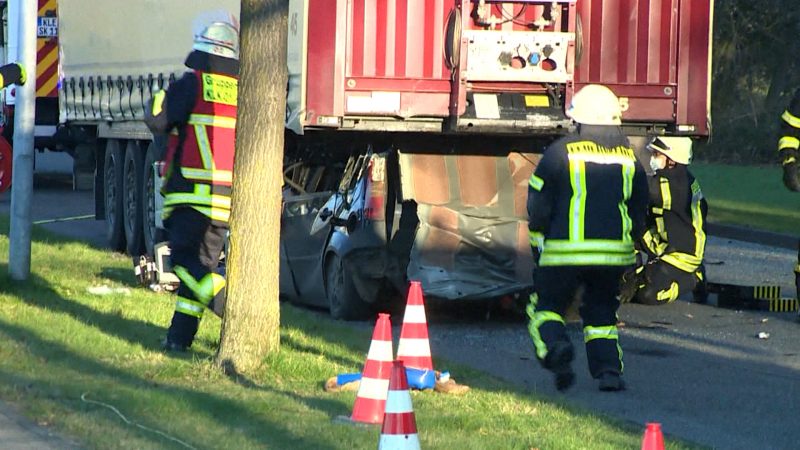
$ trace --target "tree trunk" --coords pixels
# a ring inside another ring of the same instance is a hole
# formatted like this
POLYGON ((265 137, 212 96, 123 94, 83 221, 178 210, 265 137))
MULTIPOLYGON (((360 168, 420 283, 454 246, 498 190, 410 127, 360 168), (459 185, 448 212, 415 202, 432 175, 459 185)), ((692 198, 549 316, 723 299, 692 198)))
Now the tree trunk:
POLYGON ((248 373, 258 368, 266 355, 279 349, 279 245, 285 106, 287 79, 286 63, 288 2, 284 0, 243 0, 241 6, 241 66, 239 86, 236 152, 233 179, 230 245, 227 266, 227 298, 222 327, 220 347, 215 359, 218 365, 238 373, 248 373))

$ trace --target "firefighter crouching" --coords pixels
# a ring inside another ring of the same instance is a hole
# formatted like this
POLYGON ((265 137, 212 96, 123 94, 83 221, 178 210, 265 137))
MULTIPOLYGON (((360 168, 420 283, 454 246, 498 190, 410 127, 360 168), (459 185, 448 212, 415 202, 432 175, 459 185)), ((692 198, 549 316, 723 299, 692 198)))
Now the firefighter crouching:
MULTIPOLYGON (((800 148, 800 89, 797 89, 787 109, 782 113, 780 126, 781 132, 778 144, 778 150, 782 161, 783 171, 783 180, 784 184, 789 190, 797 192, 800 191, 800 181, 798 177, 798 148, 800 148)), ((795 282, 798 294, 800 297, 800 241, 798 244, 798 261, 794 268, 795 278, 795 282)))
POLYGON ((640 247, 647 257, 647 263, 625 274, 620 296, 622 303, 630 301, 651 305, 670 303, 685 293, 695 291, 695 299, 700 302, 705 301, 705 276, 702 264, 706 240, 705 226, 708 207, 698 182, 688 169, 692 156, 692 140, 687 137, 654 137, 646 147, 651 152, 650 167, 654 174, 649 180, 650 198, 647 219, 647 229, 641 241, 640 247))
POLYGON ((584 287, 580 312, 590 373, 599 383, 600 391, 616 391, 624 389, 622 353, 618 340, 617 319, 619 280, 624 271, 635 264, 634 241, 643 233, 647 199, 646 175, 621 127, 621 110, 618 99, 608 88, 598 85, 588 85, 575 94, 567 113, 577 124, 576 131, 554 142, 545 152, 529 183, 528 208, 531 241, 537 265, 534 276, 534 290, 527 308, 530 332, 537 357, 545 368, 553 372, 557 390, 565 390, 575 382, 571 365, 575 352, 566 332, 563 314, 580 286, 584 287))
POLYGON ((184 351, 191 346, 205 309, 214 309, 214 303, 224 301, 225 278, 216 272, 228 229, 237 107, 239 56, 238 28, 233 21, 210 23, 194 40, 193 49, 186 58, 185 65, 191 70, 155 96, 146 121, 154 133, 169 133, 163 176, 164 222, 170 245, 172 267, 180 281, 174 315, 162 347, 169 351, 184 351))

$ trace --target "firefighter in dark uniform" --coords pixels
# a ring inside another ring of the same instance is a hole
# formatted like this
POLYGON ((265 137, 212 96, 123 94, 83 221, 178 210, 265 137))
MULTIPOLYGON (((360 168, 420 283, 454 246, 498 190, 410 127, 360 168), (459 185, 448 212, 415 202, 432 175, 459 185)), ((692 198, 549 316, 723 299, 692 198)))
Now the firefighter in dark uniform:
POLYGON ((580 311, 590 372, 604 392, 624 389, 622 353, 618 340, 617 316, 620 275, 635 264, 634 241, 643 234, 647 200, 646 175, 621 127, 621 109, 617 98, 606 86, 588 85, 575 94, 567 113, 577 124, 576 131, 554 142, 545 152, 529 182, 528 208, 531 242, 537 265, 534 276, 534 289, 527 310, 529 326, 537 357, 545 368, 554 372, 557 390, 565 390, 575 382, 571 365, 575 351, 566 331, 563 314, 580 287, 584 287, 580 311))
POLYGON ((239 55, 238 29, 232 22, 211 22, 195 39, 192 51, 184 63, 191 70, 168 87, 167 91, 155 95, 146 121, 154 132, 170 132, 163 173, 164 217, 169 240, 172 267, 180 281, 175 310, 163 347, 169 351, 185 351, 192 344, 205 308, 212 309, 224 296, 225 278, 216 272, 228 230, 237 110, 239 55))
MULTIPOLYGON (((783 171, 783 181, 785 186, 790 190, 796 192, 800 191, 800 179, 798 179, 798 148, 800 148, 800 89, 797 89, 788 107, 783 113, 781 117, 780 130, 780 136, 778 144, 778 150, 782 161, 783 171)), ((798 294, 800 297, 800 241, 798 244, 798 260, 794 268, 795 278, 795 282, 798 294)))
POLYGON ((0 88, 4 88, 12 84, 24 85, 26 81, 26 72, 21 64, 17 63, 11 63, 0 67, 0 88))
POLYGON ((704 296, 705 277, 702 265, 706 240, 705 226, 708 207, 698 182, 688 169, 692 155, 692 140, 687 137, 654 137, 648 145, 651 154, 650 167, 654 174, 649 180, 650 199, 647 220, 647 230, 642 238, 640 247, 647 257, 647 262, 625 275, 620 296, 621 302, 631 301, 651 305, 668 304, 683 294, 694 291, 696 300, 704 296))

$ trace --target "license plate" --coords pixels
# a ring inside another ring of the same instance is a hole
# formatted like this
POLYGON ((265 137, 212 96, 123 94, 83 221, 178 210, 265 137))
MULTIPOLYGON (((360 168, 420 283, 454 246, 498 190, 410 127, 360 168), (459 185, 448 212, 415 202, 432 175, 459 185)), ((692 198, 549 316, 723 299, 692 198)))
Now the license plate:
POLYGON ((546 95, 525 95, 525 101, 526 107, 550 107, 549 97, 546 95))

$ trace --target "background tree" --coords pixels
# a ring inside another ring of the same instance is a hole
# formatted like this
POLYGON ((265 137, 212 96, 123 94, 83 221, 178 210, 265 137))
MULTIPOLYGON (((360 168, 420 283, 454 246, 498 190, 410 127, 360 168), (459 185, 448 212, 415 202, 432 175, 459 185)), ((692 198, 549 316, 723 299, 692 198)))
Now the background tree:
POLYGON ((777 130, 780 115, 787 105, 795 89, 800 88, 800 41, 796 37, 800 31, 800 11, 795 0, 772 0, 768 2, 754 2, 750 0, 727 0, 715 2, 713 49, 712 116, 713 133, 711 142, 700 149, 699 157, 745 163, 777 161, 777 130))
POLYGON ((233 180, 230 246, 227 264, 227 300, 219 350, 216 357, 217 365, 243 373, 250 372, 259 367, 265 355, 279 349, 279 245, 285 106, 287 80, 286 57, 288 0, 243 0, 241 4, 241 40, 236 153, 233 180))

